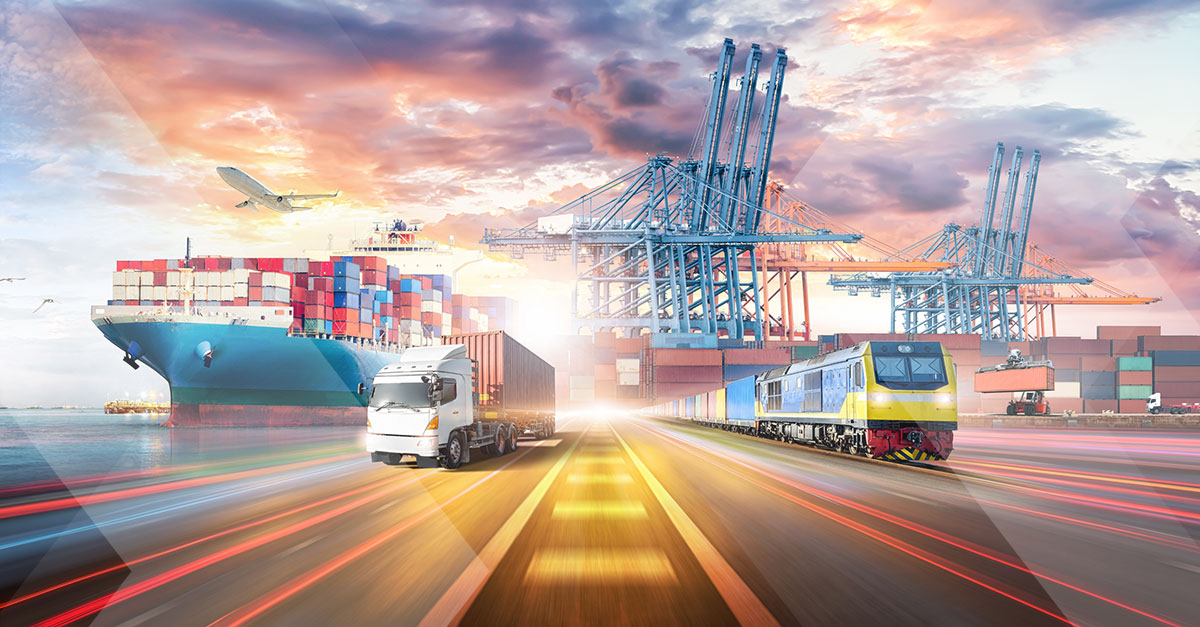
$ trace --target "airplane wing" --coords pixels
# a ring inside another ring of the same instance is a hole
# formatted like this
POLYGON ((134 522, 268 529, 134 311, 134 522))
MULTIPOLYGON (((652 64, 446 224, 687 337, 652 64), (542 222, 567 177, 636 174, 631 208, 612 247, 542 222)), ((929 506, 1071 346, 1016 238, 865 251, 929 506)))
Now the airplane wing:
POLYGON ((332 198, 340 195, 340 190, 327 194, 290 194, 282 197, 286 200, 293 201, 332 198))
POLYGON ((290 211, 297 211, 310 210, 314 209, 312 207, 302 206, 292 206, 290 211))

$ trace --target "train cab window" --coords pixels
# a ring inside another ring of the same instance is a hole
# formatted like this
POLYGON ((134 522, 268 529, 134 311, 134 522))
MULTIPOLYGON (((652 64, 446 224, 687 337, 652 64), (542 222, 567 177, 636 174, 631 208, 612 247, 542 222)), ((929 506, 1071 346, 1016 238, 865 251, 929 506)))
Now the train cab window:
POLYGON ((862 361, 854 363, 854 387, 861 390, 864 386, 863 367, 862 361))
POLYGON ((946 384, 946 373, 940 356, 885 356, 875 355, 873 359, 876 381, 885 387, 892 389, 934 389, 946 384))

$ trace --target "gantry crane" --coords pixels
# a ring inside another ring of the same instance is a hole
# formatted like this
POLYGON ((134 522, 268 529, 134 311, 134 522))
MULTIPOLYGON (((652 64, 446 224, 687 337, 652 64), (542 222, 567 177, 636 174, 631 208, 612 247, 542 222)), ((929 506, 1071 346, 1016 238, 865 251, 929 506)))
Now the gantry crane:
POLYGON ((916 258, 952 264, 940 271, 894 272, 886 276, 861 274, 830 278, 830 285, 854 295, 864 288, 879 296, 886 291, 891 297, 891 331, 897 332, 898 322, 903 333, 978 333, 991 340, 1022 340, 1045 335, 1045 312, 1049 308, 1053 333, 1053 305, 1058 304, 1147 304, 1160 299, 1134 296, 1075 271, 1029 244, 1028 235, 1041 155, 1034 150, 1017 210, 1019 176, 1024 153, 1021 147, 1015 148, 1002 197, 999 193, 1004 146, 998 142, 994 154, 978 224, 966 227, 952 223, 904 250, 923 250, 916 258), (1088 295, 1085 285, 1102 290, 1103 296, 1088 295), (1059 295, 1066 288, 1072 295, 1059 295))
POLYGON ((726 131, 726 103, 731 81, 735 48, 731 39, 725 39, 699 135, 702 139, 689 158, 678 161, 660 154, 650 158, 644 166, 628 172, 554 211, 551 215, 517 229, 486 230, 482 240, 493 251, 505 251, 516 257, 532 252, 554 258, 562 252, 570 255, 577 278, 572 303, 577 328, 621 330, 623 334, 694 333, 762 341, 768 332, 763 295, 756 270, 759 266, 757 247, 771 243, 858 242, 861 234, 832 232, 764 209, 772 147, 788 56, 782 48, 776 52, 763 104, 755 115, 756 84, 762 54, 758 44, 752 44, 731 119, 732 127, 726 131), (772 229, 764 229, 763 220, 771 220, 772 229))

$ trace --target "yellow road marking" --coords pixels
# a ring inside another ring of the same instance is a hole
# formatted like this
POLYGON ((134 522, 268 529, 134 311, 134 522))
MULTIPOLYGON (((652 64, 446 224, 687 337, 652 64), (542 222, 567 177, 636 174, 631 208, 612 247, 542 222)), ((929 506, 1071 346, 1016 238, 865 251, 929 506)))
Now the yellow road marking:
POLYGON ((613 433, 618 440, 696 558, 740 624, 745 625, 778 625, 777 621, 757 597, 655 477, 614 428, 613 433))
POLYGON ((635 501, 562 501, 555 504, 552 515, 556 519, 568 518, 573 519, 628 518, 647 518, 647 513, 642 503, 635 501))
POLYGON ((601 483, 627 484, 633 482, 633 477, 624 473, 573 473, 568 475, 567 480, 568 483, 582 484, 601 483))
POLYGON ((624 583, 632 581, 649 584, 673 585, 677 583, 675 572, 664 552, 659 549, 540 549, 536 551, 525 574, 525 583, 592 583, 609 581, 624 583))
POLYGON ((586 464, 588 463, 621 464, 626 461, 619 455, 590 455, 582 454, 575 459, 576 463, 586 464))
POLYGON ((526 443, 530 446, 537 447, 554 447, 559 445, 563 441, 560 439, 547 439, 543 440, 536 440, 531 443, 526 443))
POLYGON ((438 625, 458 624, 469 604, 473 601, 496 567, 501 561, 544 497, 550 486, 560 473, 581 440, 577 438, 523 501, 472 562, 465 569, 420 622, 422 627, 438 625))

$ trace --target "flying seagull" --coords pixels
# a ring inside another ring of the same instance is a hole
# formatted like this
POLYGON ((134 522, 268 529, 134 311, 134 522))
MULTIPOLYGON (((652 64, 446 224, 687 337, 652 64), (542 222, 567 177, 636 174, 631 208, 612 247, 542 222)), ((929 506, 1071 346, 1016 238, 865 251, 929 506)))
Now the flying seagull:
POLYGON ((32 313, 37 313, 41 309, 47 304, 52 303, 56 303, 56 301, 49 298, 45 298, 32 313))
POLYGON ((12 282, 25 280, 25 277, 0 277, 0 282, 7 282, 12 283, 12 282))

